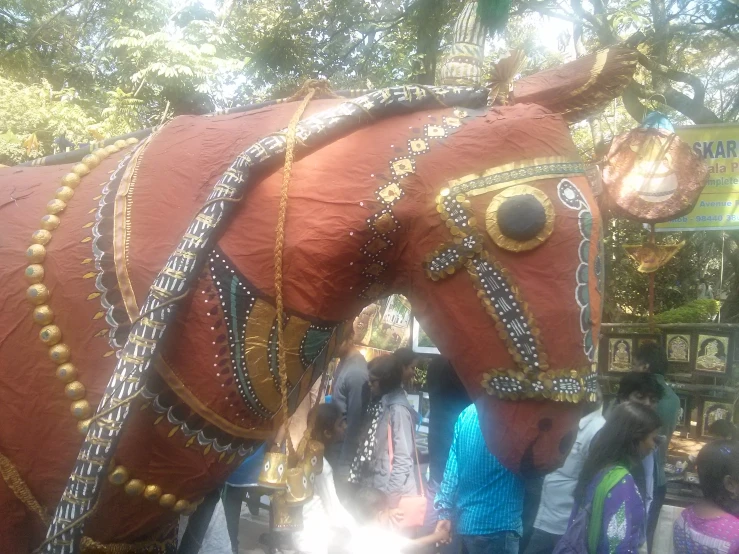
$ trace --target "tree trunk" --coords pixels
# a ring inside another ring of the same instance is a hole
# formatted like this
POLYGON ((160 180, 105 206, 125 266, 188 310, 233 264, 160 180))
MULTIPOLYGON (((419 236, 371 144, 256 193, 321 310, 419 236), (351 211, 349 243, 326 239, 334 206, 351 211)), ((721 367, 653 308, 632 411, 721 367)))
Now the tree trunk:
POLYGON ((724 234, 726 235, 724 250, 724 263, 730 263, 734 273, 734 287, 721 307, 721 322, 726 323, 739 323, 739 279, 736 278, 739 276, 739 231, 731 231, 724 234))
POLYGON ((434 85, 441 30, 443 24, 444 0, 418 0, 418 6, 416 10, 417 32, 417 51, 422 64, 415 79, 419 84, 434 85))

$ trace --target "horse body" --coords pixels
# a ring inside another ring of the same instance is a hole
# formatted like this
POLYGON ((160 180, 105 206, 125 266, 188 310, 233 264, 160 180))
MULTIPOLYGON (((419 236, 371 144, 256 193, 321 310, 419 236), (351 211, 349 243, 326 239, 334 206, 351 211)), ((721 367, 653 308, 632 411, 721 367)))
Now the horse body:
MULTIPOLYGON (((68 492, 76 480, 95 479, 72 471, 81 456, 105 463, 94 508, 83 524, 87 545, 170 540, 178 514, 193 509, 199 498, 221 482, 277 423, 281 405, 275 331, 274 250, 282 176, 279 164, 261 166, 233 214, 199 261, 198 274, 153 361, 140 394, 133 401, 111 461, 105 461, 105 435, 83 434, 105 391, 114 365, 131 357, 122 346, 151 339, 132 331, 148 294, 161 293, 151 286, 195 218, 205 226, 218 224, 198 212, 219 177, 246 147, 286 126, 297 105, 286 103, 242 114, 175 119, 143 143, 111 155, 81 179, 51 232, 42 260, 25 250, 47 236, 33 235, 70 166, 0 170, 1 196, 15 199, 0 207, 0 274, 5 285, 0 323, 0 404, 5 415, 0 430, 0 451, 47 514, 61 501, 76 504, 68 492), (26 292, 40 282, 47 289, 26 292)), ((353 128, 318 149, 305 152, 293 163, 285 230, 284 280, 287 369, 291 410, 304 397, 332 354, 337 327, 381 295, 397 292, 407 295, 425 329, 451 361, 483 413, 483 428, 491 448, 513 470, 554 468, 566 454, 579 411, 576 402, 587 395, 600 316, 599 213, 563 117, 535 104, 491 108, 427 109, 353 128), (504 196, 537 198, 545 218, 534 248, 520 248, 500 233, 505 223, 495 216, 504 196)), ((27 552, 41 544, 47 526, 12 487, 0 484, 0 544, 3 552, 27 552)), ((307 115, 337 110, 341 100, 311 102, 307 115)), ((91 425, 118 427, 123 424, 105 415, 91 425)), ((170 267, 171 279, 182 278, 170 267)))

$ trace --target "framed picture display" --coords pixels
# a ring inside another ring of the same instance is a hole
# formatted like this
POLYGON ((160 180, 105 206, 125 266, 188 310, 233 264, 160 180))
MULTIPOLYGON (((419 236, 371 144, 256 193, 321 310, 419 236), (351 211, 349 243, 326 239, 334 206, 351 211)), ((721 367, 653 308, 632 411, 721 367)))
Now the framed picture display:
POLYGON ((668 362, 671 362, 690 363, 691 342, 692 343, 690 334, 679 334, 666 334, 666 350, 668 362))
POLYGON ((415 316, 412 320, 412 350, 417 353, 426 354, 440 354, 440 352, 428 335, 424 332, 415 316))
POLYGON ((608 358, 607 371, 610 372, 620 373, 629 372, 632 367, 633 354, 634 348, 634 342, 633 337, 624 336, 618 337, 609 336, 608 339, 608 358))
POLYGON ((411 307, 409 302, 403 295, 391 295, 366 306, 354 320, 355 344, 380 350, 391 351, 409 344, 411 331, 410 327, 411 313, 411 307))
POLYGON ((718 376, 726 376, 729 362, 729 338, 727 335, 711 334, 699 334, 696 343, 696 347, 695 368, 696 372, 718 376))
POLYGON ((660 344, 661 338, 660 336, 638 336, 636 343, 636 349, 638 349, 645 344, 660 344))
POLYGON ((701 435, 706 437, 719 438, 723 433, 719 421, 725 420, 733 424, 735 411, 733 403, 720 400, 710 399, 704 399, 700 425, 701 435))
POLYGON ((600 383, 602 392, 605 396, 607 394, 609 395, 616 396, 618 392, 619 384, 619 380, 608 380, 600 383))

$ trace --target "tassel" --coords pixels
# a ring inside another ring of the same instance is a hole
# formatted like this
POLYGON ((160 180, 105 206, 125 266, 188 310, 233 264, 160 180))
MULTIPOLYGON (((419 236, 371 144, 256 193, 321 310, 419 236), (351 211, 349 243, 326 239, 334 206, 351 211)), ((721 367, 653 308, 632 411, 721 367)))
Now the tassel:
POLYGON ((502 31, 505 27, 507 23, 511 4, 509 0, 478 0, 478 14, 481 24, 491 34, 497 31, 502 31))
POLYGON ((509 95, 514 78, 521 72, 526 65, 527 58, 523 50, 513 50, 509 56, 494 64, 491 70, 488 86, 491 90, 489 100, 489 105, 500 104, 507 104, 509 95))

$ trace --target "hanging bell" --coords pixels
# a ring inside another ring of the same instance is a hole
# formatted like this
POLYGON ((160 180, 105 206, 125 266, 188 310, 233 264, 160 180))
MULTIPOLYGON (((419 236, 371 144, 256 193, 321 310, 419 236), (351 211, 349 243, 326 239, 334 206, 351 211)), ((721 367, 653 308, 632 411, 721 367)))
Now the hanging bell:
POLYGON ((288 465, 288 458, 287 454, 280 452, 266 452, 262 469, 258 478, 258 484, 263 487, 271 489, 284 489, 286 486, 286 477, 288 465))
POLYGON ((279 491, 274 494, 271 499, 272 511, 272 523, 271 527, 276 531, 298 531, 303 529, 303 521, 302 506, 292 506, 287 503, 287 491, 279 491))
MULTIPOLYGON (((310 472, 316 475, 320 474, 323 470, 324 448, 323 443, 311 439, 307 444, 305 451, 305 460, 310 463, 310 472)), ((308 473, 307 469, 305 473, 308 473)))
POLYGON ((310 496, 308 493, 308 480, 302 467, 291 468, 287 470, 286 484, 287 488, 285 498, 288 505, 293 506, 301 505, 308 501, 312 496, 312 489, 310 496))
POLYGON ((305 476, 307 481, 306 488, 306 495, 309 499, 313 496, 314 492, 314 488, 316 476, 315 472, 313 470, 313 464, 311 463, 311 459, 307 457, 303 459, 302 464, 303 472, 305 476))

